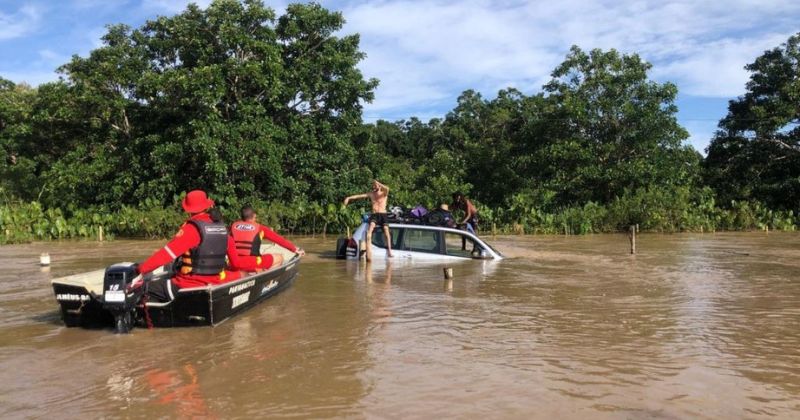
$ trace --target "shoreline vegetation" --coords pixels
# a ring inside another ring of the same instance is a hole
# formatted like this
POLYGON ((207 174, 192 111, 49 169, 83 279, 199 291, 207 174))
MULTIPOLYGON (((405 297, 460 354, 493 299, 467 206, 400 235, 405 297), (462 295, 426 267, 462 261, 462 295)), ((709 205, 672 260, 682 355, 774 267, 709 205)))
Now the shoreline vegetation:
MULTIPOLYGON (((773 212, 757 203, 733 203, 730 209, 722 209, 713 206, 685 208, 650 207, 652 212, 646 213, 640 209, 648 207, 639 201, 624 201, 620 200, 607 207, 590 202, 582 207, 567 208, 557 213, 544 213, 535 209, 490 209, 479 205, 481 217, 479 235, 498 234, 573 235, 626 232, 632 221, 638 221, 641 232, 660 233, 775 230, 794 232, 797 228, 797 219, 792 212, 773 212)), ((145 239, 169 238, 186 217, 179 209, 123 207, 115 211, 100 209, 45 209, 39 202, 0 205, 0 244, 28 243, 33 241, 71 239, 99 240, 101 235, 107 240, 118 238, 145 239)), ((350 208, 343 209, 335 205, 323 206, 305 203, 256 204, 260 220, 275 229, 291 235, 339 235, 358 225, 366 209, 350 208)), ((236 209, 220 206, 227 222, 236 220, 236 209)))
POLYGON ((288 234, 340 233, 358 224, 364 207, 342 209, 341 200, 377 178, 391 188, 390 205, 437 207, 461 190, 479 207, 481 233, 580 234, 626 231, 633 224, 645 232, 706 232, 728 230, 796 230, 800 220, 800 32, 744 67, 751 74, 743 95, 733 99, 704 156, 687 144, 689 132, 677 122, 677 85, 649 79, 652 65, 635 54, 573 46, 537 93, 503 88, 492 99, 467 89, 443 118, 364 122, 363 105, 374 101, 379 80, 365 77, 358 66, 365 57, 358 34, 342 34, 346 17, 315 3, 290 4, 281 16, 259 0, 214 0, 205 9, 192 4, 176 15, 159 17, 140 26, 108 25, 102 45, 83 57, 76 55, 58 69, 60 80, 33 87, 0 78, 0 243, 75 238, 113 237, 160 238, 172 235, 184 218, 177 205, 185 191, 200 188, 208 192, 231 221, 242 204, 253 204, 264 223, 288 234))

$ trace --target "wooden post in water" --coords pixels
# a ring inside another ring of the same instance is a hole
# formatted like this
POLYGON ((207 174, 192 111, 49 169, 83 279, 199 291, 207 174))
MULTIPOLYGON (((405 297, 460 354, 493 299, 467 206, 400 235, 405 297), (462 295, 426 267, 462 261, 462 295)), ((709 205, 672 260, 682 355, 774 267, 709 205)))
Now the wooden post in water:
POLYGON ((447 292, 452 292, 453 290, 453 280, 451 279, 445 279, 444 282, 444 291, 447 292))
POLYGON ((104 230, 102 225, 101 224, 98 228, 98 239, 100 242, 104 241, 104 230))
POLYGON ((496 224, 494 221, 492 224, 492 237, 494 238, 496 235, 496 224))
POLYGON ((630 251, 631 255, 636 253, 636 234, 637 228, 636 230, 637 225, 631 225, 630 228, 629 236, 630 242, 630 251))

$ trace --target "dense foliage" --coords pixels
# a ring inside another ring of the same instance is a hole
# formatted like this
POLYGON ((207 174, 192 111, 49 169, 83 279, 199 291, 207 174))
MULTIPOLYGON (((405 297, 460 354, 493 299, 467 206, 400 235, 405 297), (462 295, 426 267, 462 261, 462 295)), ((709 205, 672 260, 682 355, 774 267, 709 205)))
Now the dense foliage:
MULTIPOLYGON (((367 181, 370 175, 359 172, 348 133, 360 125, 362 101, 370 100, 377 81, 364 79, 355 65, 364 55, 358 51, 358 36, 337 37, 332 34, 342 28, 343 18, 316 5, 293 5, 279 19, 259 1, 228 1, 217 1, 204 11, 193 5, 175 17, 161 17, 135 30, 119 24, 108 28, 104 44, 85 58, 77 56, 60 68, 65 81, 40 86, 29 108, 10 117, 27 125, 6 147, 33 176, 33 185, 13 188, 13 195, 25 200, 40 198, 47 206, 136 204, 150 198, 171 206, 174 194, 193 188, 206 188, 223 197, 252 197, 288 200, 298 197, 329 202, 345 193, 333 175, 367 181)), ((8 86, 19 97, 28 92, 8 86)))
POLYGON ((185 191, 199 187, 210 192, 231 219, 241 204, 250 202, 273 227, 297 233, 340 232, 358 222, 362 207, 341 208, 343 196, 365 190, 373 177, 392 187, 389 204, 435 206, 449 200, 452 191, 464 191, 479 204, 483 228, 508 232, 583 233, 616 231, 634 223, 653 231, 777 228, 793 230, 800 192, 800 89, 798 65, 800 34, 755 60, 747 94, 733 101, 705 158, 685 143, 687 132, 676 122, 676 85, 649 80, 650 65, 637 55, 573 47, 540 92, 530 95, 510 88, 487 100, 475 91, 465 91, 444 119, 362 122, 362 106, 373 99, 378 80, 365 78, 356 66, 364 57, 357 35, 340 35, 345 18, 316 4, 292 4, 281 17, 259 0, 216 0, 206 10, 190 4, 183 13, 150 21, 138 28, 110 25, 101 47, 60 67, 61 80, 34 88, 0 79, 0 237, 4 242, 47 238, 96 237, 101 225, 108 236, 162 236, 171 234, 182 217, 176 205, 185 191))
POLYGON ((705 164, 708 182, 717 192, 724 203, 734 200, 754 200, 764 202, 771 208, 797 210, 800 199, 800 32, 781 46, 766 52, 745 68, 751 72, 746 94, 730 102, 728 114, 720 123, 720 129, 710 144, 705 164))

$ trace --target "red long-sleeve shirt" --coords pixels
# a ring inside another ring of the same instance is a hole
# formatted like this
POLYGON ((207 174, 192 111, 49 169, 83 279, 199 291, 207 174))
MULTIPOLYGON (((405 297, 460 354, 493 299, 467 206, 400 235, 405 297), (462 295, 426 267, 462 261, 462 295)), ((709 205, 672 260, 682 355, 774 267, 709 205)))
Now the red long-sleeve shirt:
MULTIPOLYGON (((256 222, 244 222, 258 226, 261 239, 266 239, 292 252, 298 252, 298 247, 288 240, 283 237, 279 234, 272 230, 268 227, 260 224, 256 222)), ((235 221, 234 225, 237 223, 235 221)))
MULTIPOLYGON (((188 222, 183 224, 172 240, 139 265, 139 270, 142 275, 148 273, 159 267, 171 262, 176 258, 200 244, 200 234, 194 225, 188 222)), ((210 284, 219 284, 237 279, 242 275, 237 271, 225 270, 218 275, 203 275, 178 273, 172 281, 180 288, 204 286, 210 284)), ((254 271, 258 269, 269 268, 272 264, 272 256, 257 257, 249 256, 239 256, 236 251, 235 244, 232 238, 228 235, 227 252, 229 267, 233 270, 254 271)), ((195 220, 207 222, 213 222, 207 213, 201 213, 191 217, 191 220, 195 220)))

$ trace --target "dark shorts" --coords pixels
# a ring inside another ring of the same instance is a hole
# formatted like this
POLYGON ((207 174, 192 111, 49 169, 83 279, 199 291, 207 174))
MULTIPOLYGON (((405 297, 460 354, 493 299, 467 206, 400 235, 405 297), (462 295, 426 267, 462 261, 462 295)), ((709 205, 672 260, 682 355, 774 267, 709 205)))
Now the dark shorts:
POLYGON ((371 223, 375 223, 376 227, 382 227, 386 225, 387 221, 387 213, 373 213, 370 215, 369 222, 371 223))

